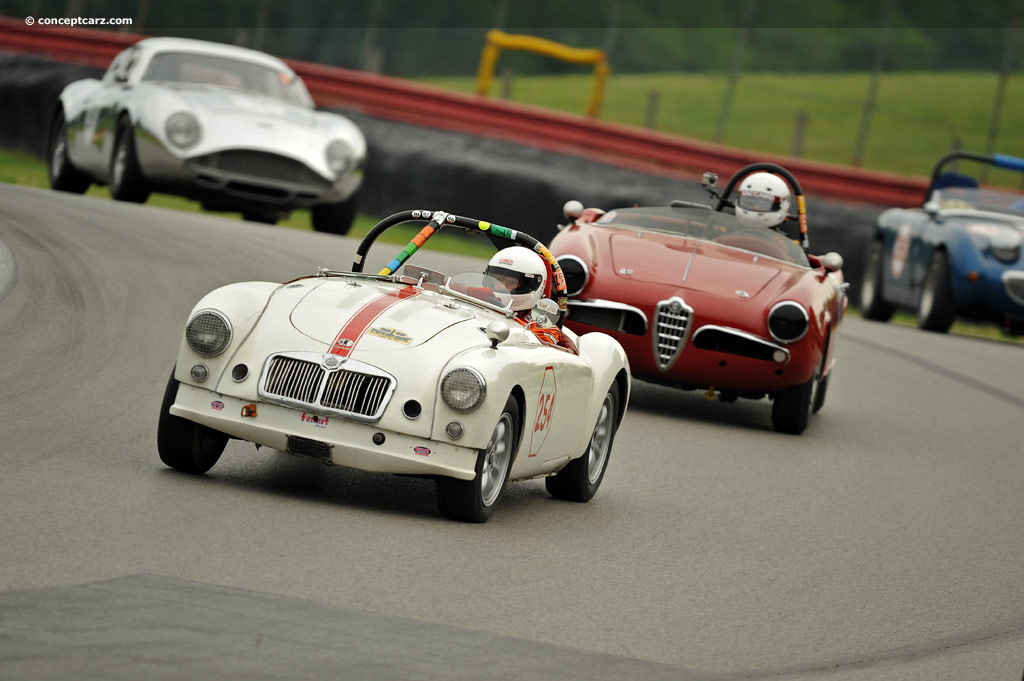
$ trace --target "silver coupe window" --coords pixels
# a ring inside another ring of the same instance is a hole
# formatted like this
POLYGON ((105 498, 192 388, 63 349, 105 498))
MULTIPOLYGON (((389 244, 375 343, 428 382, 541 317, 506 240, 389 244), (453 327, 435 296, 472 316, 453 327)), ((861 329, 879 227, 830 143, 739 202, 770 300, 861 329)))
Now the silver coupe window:
POLYGON ((312 106, 312 100, 301 80, 292 74, 270 68, 261 64, 205 54, 182 52, 165 52, 154 55, 142 77, 142 81, 160 81, 206 85, 244 90, 261 94, 305 106, 312 106))

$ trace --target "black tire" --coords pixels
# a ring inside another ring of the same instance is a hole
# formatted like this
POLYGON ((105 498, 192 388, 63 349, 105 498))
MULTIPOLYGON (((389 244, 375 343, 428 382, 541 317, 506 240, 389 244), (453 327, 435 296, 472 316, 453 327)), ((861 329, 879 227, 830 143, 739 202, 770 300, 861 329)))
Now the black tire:
POLYGON ((558 499, 579 502, 587 502, 595 495, 603 479, 611 454, 615 433, 617 429, 619 396, 618 384, 613 382, 605 396, 594 430, 586 451, 583 456, 573 460, 555 475, 545 478, 545 485, 550 495, 558 499))
POLYGON ((489 519, 504 492, 517 449, 520 417, 518 406, 514 398, 510 396, 495 427, 487 447, 478 453, 474 480, 467 481, 444 477, 437 480, 437 502, 440 513, 448 518, 465 522, 484 523, 489 519))
POLYGON ((816 414, 820 411, 824 404, 827 390, 831 374, 831 372, 821 379, 814 396, 812 407, 812 414, 816 414))
POLYGON ((113 155, 111 159, 109 190, 112 197, 116 200, 137 203, 145 203, 149 196, 151 191, 140 169, 135 149, 134 134, 132 127, 126 120, 122 120, 118 127, 113 155))
POLYGON ((59 110, 55 115, 51 126, 50 137, 48 141, 47 158, 49 182, 52 189, 77 194, 82 194, 88 189, 91 183, 90 179, 76 168, 71 162, 67 152, 67 127, 63 112, 59 110))
POLYGON ((883 294, 883 245, 881 241, 875 239, 870 246, 867 252, 860 293, 860 303, 862 315, 865 319, 886 322, 891 319, 896 309, 894 305, 885 301, 883 294))
POLYGON ((176 470, 187 473, 202 474, 211 469, 218 461, 226 446, 229 436, 197 423, 172 415, 169 410, 175 400, 179 383, 175 380, 173 370, 164 393, 158 425, 158 452, 163 463, 176 470))
POLYGON ((772 409, 772 422, 774 429, 778 432, 798 435, 804 432, 808 426, 810 415, 818 410, 824 402, 823 388, 827 388, 827 382, 821 380, 825 356, 823 355, 821 361, 810 379, 803 384, 780 391, 774 395, 772 409), (814 410, 814 404, 819 406, 814 410))
POLYGON ((946 333, 954 321, 956 312, 950 280, 948 257, 944 251, 934 250, 918 303, 917 320, 919 328, 930 331, 941 333, 946 333))
POLYGON ((315 231, 340 235, 347 235, 355 219, 357 208, 357 197, 354 195, 347 200, 339 203, 315 205, 311 209, 311 217, 312 225, 315 231))

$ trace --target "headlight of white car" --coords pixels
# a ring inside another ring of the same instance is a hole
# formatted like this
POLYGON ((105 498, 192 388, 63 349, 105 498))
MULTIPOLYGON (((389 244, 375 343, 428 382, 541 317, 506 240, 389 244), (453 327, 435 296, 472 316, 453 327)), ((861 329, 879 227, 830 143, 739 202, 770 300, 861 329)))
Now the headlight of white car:
POLYGON ((990 237, 989 245, 990 251, 995 258, 1004 263, 1009 264, 1017 261, 1020 256, 1022 239, 1020 234, 1009 229, 1001 229, 990 237))
POLYGON ((166 120, 165 129, 169 141, 178 148, 185 149, 195 145, 199 140, 201 133, 201 128, 196 118, 188 112, 181 111, 173 114, 166 120))
POLYGON ((350 146, 345 142, 341 140, 333 140, 327 147, 325 153, 326 162, 330 170, 334 173, 336 177, 340 177, 346 173, 352 168, 354 161, 354 152, 350 146))
POLYGON ((445 375, 441 383, 441 395, 446 405, 454 411, 463 413, 472 411, 479 407, 486 395, 486 385, 482 376, 472 368, 460 367, 452 370, 445 375))
POLYGON ((185 333, 187 343, 192 350, 201 355, 208 357, 216 356, 224 352, 231 340, 232 332, 230 323, 224 315, 214 310, 204 310, 195 314, 187 323, 185 333))

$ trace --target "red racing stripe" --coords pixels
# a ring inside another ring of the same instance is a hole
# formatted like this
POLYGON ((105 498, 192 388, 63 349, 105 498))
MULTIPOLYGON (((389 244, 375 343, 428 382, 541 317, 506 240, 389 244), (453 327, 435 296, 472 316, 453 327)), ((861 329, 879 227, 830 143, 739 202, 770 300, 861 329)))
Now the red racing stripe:
POLYGON ((344 356, 349 356, 364 333, 376 319, 388 309, 399 302, 419 294, 423 290, 412 286, 408 286, 383 295, 368 302, 351 317, 339 331, 329 349, 329 353, 344 356))

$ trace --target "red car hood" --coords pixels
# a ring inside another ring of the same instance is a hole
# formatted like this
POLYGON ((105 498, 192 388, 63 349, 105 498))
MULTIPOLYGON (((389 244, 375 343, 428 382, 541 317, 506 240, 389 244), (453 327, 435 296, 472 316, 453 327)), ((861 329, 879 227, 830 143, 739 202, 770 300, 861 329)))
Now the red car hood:
POLYGON ((669 285, 685 289, 715 293, 743 290, 753 298, 781 273, 797 267, 768 257, 698 239, 644 232, 638 235, 622 233, 613 234, 609 241, 616 275, 626 280, 669 285))

